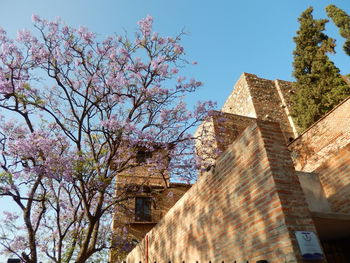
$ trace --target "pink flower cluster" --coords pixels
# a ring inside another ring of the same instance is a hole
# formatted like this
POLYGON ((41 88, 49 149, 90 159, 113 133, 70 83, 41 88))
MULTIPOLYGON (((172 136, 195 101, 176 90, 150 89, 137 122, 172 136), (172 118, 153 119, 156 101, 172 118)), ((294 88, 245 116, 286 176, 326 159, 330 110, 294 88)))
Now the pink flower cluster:
POLYGON ((147 17, 139 21, 138 24, 140 27, 140 29, 144 37, 149 37, 151 33, 152 29, 153 19, 153 17, 149 15, 147 17))
POLYGON ((72 181, 73 165, 71 153, 69 151, 69 145, 65 138, 61 136, 53 136, 43 131, 37 131, 20 137, 11 141, 8 146, 8 154, 25 161, 27 164, 22 175, 26 177, 32 174, 44 173, 46 176, 58 179, 62 177, 68 181, 72 181))
MULTIPOLYGON (((25 205, 31 202, 29 220, 37 231, 34 243, 46 254, 57 255, 59 247, 52 243, 62 241, 61 253, 68 249, 74 236, 79 244, 87 244, 87 252, 91 247, 97 251, 108 245, 110 219, 116 203, 115 188, 116 175, 121 171, 131 171, 137 164, 137 154, 140 149, 151 152, 153 156, 145 160, 149 174, 165 171, 178 180, 191 181, 195 174, 194 139, 189 132, 207 116, 208 111, 216 106, 213 102, 200 102, 191 111, 183 101, 186 95, 195 91, 202 85, 201 81, 183 76, 180 71, 188 62, 184 59, 185 51, 180 43, 183 33, 173 37, 164 37, 153 31, 153 19, 150 15, 138 22, 139 28, 133 40, 123 36, 108 37, 101 42, 85 27, 75 28, 65 25, 59 20, 49 22, 33 14, 34 27, 39 31, 38 37, 27 30, 19 31, 16 39, 9 39, 4 30, 0 29, 0 108, 15 117, 11 121, 8 113, 0 117, 0 142, 2 175, 0 182, 0 195, 17 196, 25 205), (95 244, 89 243, 93 238, 87 236, 87 229, 94 229, 99 226, 98 240, 95 244), (62 236, 61 229, 67 229, 67 236, 62 236)), ((30 241, 26 236, 18 235, 11 238, 15 248, 34 256, 28 245, 30 241)), ((9 233, 16 233, 23 230, 30 231, 8 223, 9 233)), ((7 222, 16 221, 16 215, 6 214, 7 222)), ((128 233, 124 233, 122 243, 126 243, 128 233)), ((79 255, 78 247, 72 255, 79 255)))

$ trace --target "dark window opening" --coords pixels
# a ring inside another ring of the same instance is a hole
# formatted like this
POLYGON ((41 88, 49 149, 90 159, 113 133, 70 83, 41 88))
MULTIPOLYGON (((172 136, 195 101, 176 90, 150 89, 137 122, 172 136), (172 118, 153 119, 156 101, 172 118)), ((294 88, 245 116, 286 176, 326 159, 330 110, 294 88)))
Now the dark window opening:
POLYGON ((150 193, 152 192, 152 188, 148 186, 143 185, 131 184, 127 184, 127 185, 120 187, 118 187, 119 192, 120 191, 123 191, 129 194, 135 193, 133 194, 140 193, 150 193))
POLYGON ((137 163, 145 163, 147 159, 151 158, 152 157, 152 153, 150 151, 140 150, 139 150, 136 155, 136 159, 137 163))
POLYGON ((140 186, 138 185, 133 184, 129 184, 127 185, 119 188, 121 192, 122 191, 126 191, 125 192, 130 194, 131 193, 135 193, 139 192, 140 188, 140 186))
POLYGON ((141 192, 146 193, 151 193, 152 189, 151 191, 151 187, 147 186, 141 186, 141 192))
POLYGON ((139 241, 135 239, 132 239, 131 243, 135 246, 139 244, 139 241))
POLYGON ((136 197, 135 202, 135 221, 147 222, 151 222, 151 205, 152 201, 150 197, 136 197))

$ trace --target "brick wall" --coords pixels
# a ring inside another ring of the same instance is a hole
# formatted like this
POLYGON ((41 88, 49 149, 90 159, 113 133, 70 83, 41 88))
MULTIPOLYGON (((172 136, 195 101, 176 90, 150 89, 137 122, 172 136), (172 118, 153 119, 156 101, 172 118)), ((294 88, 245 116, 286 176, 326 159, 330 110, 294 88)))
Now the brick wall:
POLYGON ((350 141, 350 98, 349 98, 340 104, 308 129, 299 137, 293 142, 289 146, 296 169, 301 171, 310 172, 314 171, 316 169, 329 158, 338 155, 339 150, 347 145, 350 141))
MULTIPOLYGON (((269 122, 257 121, 257 123, 250 125, 220 157, 217 161, 215 171, 203 175, 148 234, 148 262, 173 262, 192 261, 233 262, 242 263, 247 261, 254 262, 260 259, 267 259, 270 263, 293 262, 302 262, 293 232, 299 230, 315 231, 311 217, 291 159, 278 124, 269 122)), ((146 248, 145 238, 127 257, 128 262, 145 262, 146 248)))
POLYGON ((350 143, 347 146, 343 148, 334 156, 329 159, 320 166, 315 172, 318 173, 319 177, 324 189, 327 199, 330 204, 333 211, 339 213, 350 213, 350 143))

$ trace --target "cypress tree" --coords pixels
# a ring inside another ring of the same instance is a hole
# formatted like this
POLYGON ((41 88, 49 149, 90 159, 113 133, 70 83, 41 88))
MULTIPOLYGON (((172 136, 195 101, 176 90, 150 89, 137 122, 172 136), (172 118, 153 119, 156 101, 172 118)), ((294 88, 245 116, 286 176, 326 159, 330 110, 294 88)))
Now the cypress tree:
POLYGON ((334 5, 330 5, 326 7, 327 16, 331 18, 335 25, 339 28, 339 32, 342 37, 346 39, 343 48, 346 54, 350 56, 350 17, 346 12, 339 8, 334 5))
POLYGON ((323 33, 326 23, 329 21, 325 19, 315 20, 312 15, 313 9, 314 8, 310 7, 303 12, 298 20, 300 23, 300 27, 294 40, 296 47, 293 53, 294 57, 293 67, 294 67, 293 75, 296 80, 294 87, 295 92, 292 96, 292 114, 301 132, 307 128, 349 95, 350 95, 350 89, 341 77, 339 70, 328 58, 327 53, 334 53, 335 40, 323 33))

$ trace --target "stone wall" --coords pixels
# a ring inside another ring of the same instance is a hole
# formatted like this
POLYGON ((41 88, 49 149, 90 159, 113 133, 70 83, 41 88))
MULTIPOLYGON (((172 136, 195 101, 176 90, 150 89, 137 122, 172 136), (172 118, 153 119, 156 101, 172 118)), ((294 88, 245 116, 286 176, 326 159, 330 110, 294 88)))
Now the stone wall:
POLYGON ((211 115, 206 118, 199 126, 194 134, 195 140, 196 154, 199 158, 200 164, 199 174, 201 174, 206 168, 211 166, 214 164, 217 157, 217 142, 214 125, 213 116, 211 115))
POLYGON ((339 150, 346 146, 350 141, 350 97, 344 101, 308 129, 292 143, 289 146, 295 166, 296 170, 308 172, 312 172, 328 159, 339 154, 339 150))
POLYGON ((218 111, 213 114, 213 122, 215 134, 217 148, 220 153, 226 150, 236 139, 247 127, 255 123, 256 123, 256 119, 244 116, 236 115, 223 112, 218 112, 218 111))
POLYGON ((230 94, 221 110, 228 113, 245 116, 248 117, 256 118, 256 113, 249 87, 246 78, 248 75, 247 73, 243 73, 239 79, 235 84, 233 92, 230 94))
POLYGON ((324 191, 333 211, 339 213, 350 213, 350 143, 347 146, 343 148, 334 156, 333 156, 325 162, 315 171, 318 175, 323 186, 324 191))
POLYGON ((143 239, 146 233, 150 231, 163 217, 167 212, 182 196, 191 186, 190 184, 171 183, 168 173, 164 168, 168 165, 168 151, 155 144, 152 152, 148 151, 148 149, 142 146, 136 147, 129 149, 131 158, 130 164, 135 166, 117 173, 115 197, 118 200, 122 200, 116 205, 113 217, 113 222, 111 227, 113 232, 111 242, 112 248, 109 254, 109 262, 113 263, 118 262, 125 257, 128 252, 135 246, 135 244, 143 239), (147 217, 136 218, 136 198, 144 198, 150 206, 148 210, 147 217), (158 165, 160 160, 163 165, 158 165))
MULTIPOLYGON (((281 128, 284 133, 286 141, 295 137, 289 120, 287 115, 285 109, 288 105, 283 104, 282 100, 281 95, 283 96, 285 92, 286 88, 281 90, 282 92, 281 94, 278 92, 275 81, 260 78, 255 75, 249 74, 247 78, 247 83, 250 88, 253 101, 257 116, 258 119, 263 119, 272 121, 279 122, 281 128)), ((290 82, 283 82, 283 88, 290 82)))
POLYGON ((156 185, 149 187, 143 184, 127 185, 117 187, 117 197, 127 199, 118 206, 114 214, 114 218, 112 226, 113 233, 112 240, 112 244, 115 248, 110 251, 109 263, 120 262, 125 257, 127 252, 130 251, 130 246, 135 246, 135 242, 141 241, 145 236, 164 216, 186 192, 190 189, 191 185, 179 183, 171 183, 166 187, 160 187, 156 185), (140 222, 135 220, 135 197, 147 197, 152 198, 151 215, 152 220, 149 222, 140 222))
POLYGON ((226 101, 222 109, 223 112, 245 116, 264 120, 268 120, 280 123, 286 142, 297 137, 297 132, 293 120, 289 115, 290 109, 290 94, 292 87, 292 83, 290 82, 278 80, 274 81, 260 78, 253 74, 243 73, 242 75, 235 85, 233 91, 226 101))
POLYGON ((202 166, 201 173, 206 168, 214 164, 219 154, 226 150, 229 146, 243 131, 247 127, 257 121, 253 118, 217 111, 212 111, 210 115, 200 126, 197 130, 195 134, 196 139, 196 150, 197 156, 201 158, 202 162, 202 166))
POLYGON ((211 115, 201 124, 195 133, 197 154, 202 160, 201 171, 213 165, 219 153, 226 149, 242 131, 256 119, 273 121, 279 123, 284 135, 285 142, 288 143, 297 136, 296 128, 290 114, 292 83, 287 81, 277 80, 274 81, 260 78, 253 74, 243 73, 235 85, 233 91, 224 104, 221 111, 213 111, 211 115))
POLYGON ((296 230, 316 231, 288 151, 278 124, 259 120, 255 123, 246 128, 217 160, 215 171, 204 174, 147 235, 147 239, 143 240, 127 257, 127 263, 145 262, 148 254, 148 262, 207 262, 232 262, 243 263, 266 259, 269 263, 294 262, 302 262, 294 234, 296 230))

